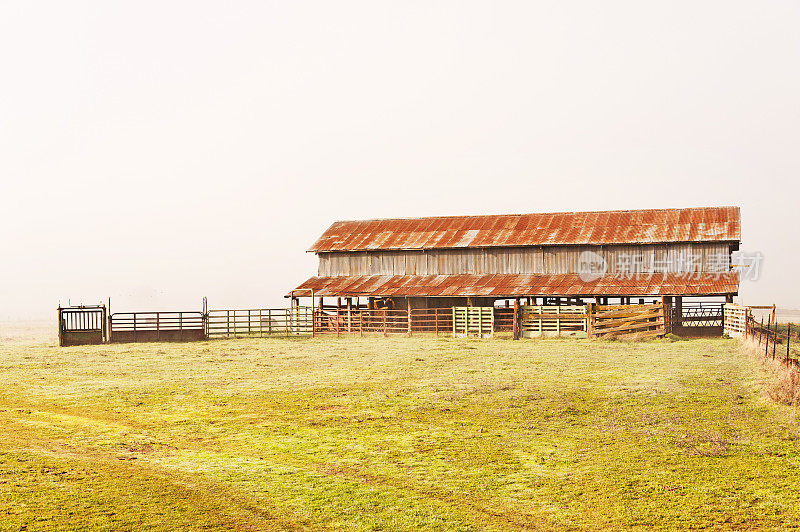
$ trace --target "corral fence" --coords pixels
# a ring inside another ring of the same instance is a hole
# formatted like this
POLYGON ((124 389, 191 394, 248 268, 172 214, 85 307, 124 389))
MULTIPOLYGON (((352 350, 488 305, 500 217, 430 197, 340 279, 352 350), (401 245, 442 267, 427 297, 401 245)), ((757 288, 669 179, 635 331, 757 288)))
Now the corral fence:
POLYGON ((589 326, 590 336, 594 338, 606 338, 639 339, 664 335, 666 331, 666 324, 663 304, 651 304, 649 305, 629 305, 593 306, 590 313, 589 326))
POLYGON ((488 338, 493 336, 495 324, 494 323, 494 307, 452 307, 452 320, 453 328, 452 332, 454 337, 469 337, 488 338))
MULTIPOLYGON (((512 307, 465 307, 410 309, 320 308, 293 306, 286 308, 221 309, 208 310, 204 299, 202 311, 141 312, 107 313, 105 306, 59 308, 59 337, 62 345, 111 342, 192 341, 221 338, 329 336, 402 335, 428 334, 486 338, 508 332, 514 339, 556 336, 637 339, 658 336, 670 331, 672 309, 662 304, 615 305, 516 305, 512 307)), ((731 306, 698 306, 683 308, 683 324, 692 323, 698 329, 707 328, 717 323, 726 323, 729 332, 744 318, 731 306)))
POLYGON ((602 338, 639 339, 664 335, 666 331, 666 322, 663 304, 650 304, 605 306, 591 304, 587 305, 543 306, 520 306, 519 336, 527 338, 536 337, 568 336, 578 338, 602 338))
POLYGON ((760 349, 763 345, 763 356, 781 362, 787 366, 800 367, 800 355, 796 346, 800 347, 800 331, 794 324, 777 324, 773 319, 769 319, 765 325, 762 317, 760 322, 756 321, 751 312, 751 308, 734 305, 726 305, 726 328, 726 333, 732 336, 743 336, 747 339, 757 342, 760 349), (729 327, 727 320, 729 314, 732 320, 729 327))
POLYGON ((499 332, 509 332, 513 331, 514 313, 513 308, 479 307, 457 307, 453 308, 432 308, 403 310, 350 308, 332 309, 317 309, 314 313, 313 334, 318 335, 351 336, 378 335, 405 335, 424 334, 446 335, 454 334, 474 336, 478 329, 483 337, 499 332), (462 320, 465 311, 459 309, 466 308, 482 310, 466 311, 469 317, 467 323, 462 320))
MULTIPOLYGON (((374 310, 356 309, 332 309, 315 311, 313 324, 314 334, 342 336, 347 335, 356 335, 360 336, 377 334, 386 336, 400 334, 411 334, 412 330, 412 321, 407 311, 403 310, 378 309, 374 310)), ((439 323, 434 320, 434 327, 439 323)))
POLYGON ((194 341, 206 339, 205 321, 203 312, 191 311, 174 311, 170 312, 143 312, 115 313, 110 315, 110 342, 115 343, 174 341, 194 341))
POLYGON ((311 336, 314 332, 313 311, 312 307, 292 307, 273 309, 247 309, 209 310, 206 315, 206 322, 205 329, 207 338, 226 338, 311 336))
POLYGON ((540 306, 527 305, 520 307, 520 336, 526 338, 558 336, 588 337, 588 328, 589 314, 586 306, 582 305, 540 306))
POLYGON ((103 304, 94 306, 82 306, 58 307, 58 337, 60 346, 66 346, 100 344, 107 340, 107 309, 103 304))

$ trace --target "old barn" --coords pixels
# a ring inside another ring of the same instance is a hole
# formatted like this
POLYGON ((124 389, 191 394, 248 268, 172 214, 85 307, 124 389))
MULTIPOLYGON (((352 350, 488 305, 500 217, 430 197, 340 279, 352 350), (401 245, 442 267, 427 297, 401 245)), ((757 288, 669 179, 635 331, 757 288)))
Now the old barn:
POLYGON ((305 281, 289 294, 292 298, 313 297, 315 308, 404 309, 504 306, 516 300, 528 305, 559 304, 628 304, 664 302, 674 309, 676 325, 683 319, 684 309, 700 303, 720 306, 738 293, 738 274, 731 269, 731 254, 740 246, 740 212, 738 207, 711 207, 701 208, 436 217, 333 222, 308 251, 319 256, 318 274, 305 281))

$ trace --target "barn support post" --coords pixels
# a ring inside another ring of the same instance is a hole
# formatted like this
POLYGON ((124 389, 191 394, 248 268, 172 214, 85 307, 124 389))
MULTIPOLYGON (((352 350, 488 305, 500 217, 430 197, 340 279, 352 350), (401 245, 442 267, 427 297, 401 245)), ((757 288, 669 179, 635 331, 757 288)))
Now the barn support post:
POLYGON ((662 296, 662 305, 664 317, 665 333, 672 333, 672 324, 673 320, 672 311, 672 296, 662 296))
POLYGON ((677 329, 679 330, 682 325, 682 296, 675 296, 674 303, 673 326, 673 331, 677 329))

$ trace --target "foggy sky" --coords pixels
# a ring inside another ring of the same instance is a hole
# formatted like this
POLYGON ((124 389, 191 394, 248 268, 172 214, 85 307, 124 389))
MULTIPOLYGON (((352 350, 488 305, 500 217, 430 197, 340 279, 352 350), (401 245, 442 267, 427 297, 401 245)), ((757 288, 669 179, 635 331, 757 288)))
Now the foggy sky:
POLYGON ((741 205, 743 248, 765 254, 761 280, 742 284, 743 301, 800 307, 798 204, 800 197, 800 5, 797 1, 629 2, 404 1, 193 2, 0 2, 0 257, 0 318, 54 318, 57 303, 96 303, 110 296, 114 310, 197 310, 204 294, 213 308, 283 306, 283 294, 316 272, 316 258, 304 252, 335 219, 741 205))

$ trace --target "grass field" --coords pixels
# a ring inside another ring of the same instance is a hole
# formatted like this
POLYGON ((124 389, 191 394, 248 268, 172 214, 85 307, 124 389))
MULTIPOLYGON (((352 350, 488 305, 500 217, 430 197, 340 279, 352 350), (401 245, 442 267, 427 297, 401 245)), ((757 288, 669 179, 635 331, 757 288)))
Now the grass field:
POLYGON ((60 348, 15 341, 0 346, 0 529, 226 529, 459 530, 687 528, 788 528, 800 526, 800 425, 795 407, 773 404, 764 396, 766 374, 740 353, 734 339, 632 343, 579 340, 456 340, 449 338, 246 340, 185 344, 148 344, 60 348))

